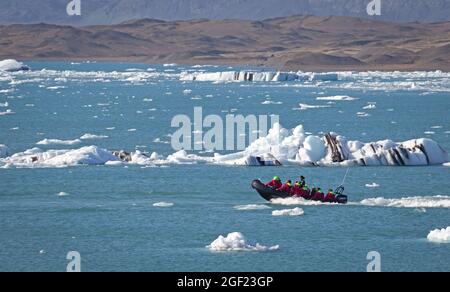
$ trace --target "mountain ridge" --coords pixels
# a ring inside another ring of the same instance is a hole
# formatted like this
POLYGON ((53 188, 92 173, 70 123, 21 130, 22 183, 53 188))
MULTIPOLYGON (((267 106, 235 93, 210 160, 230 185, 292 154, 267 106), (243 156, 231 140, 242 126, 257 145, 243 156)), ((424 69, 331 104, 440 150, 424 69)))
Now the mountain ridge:
POLYGON ((70 0, 13 1, 9 0, 0 0, 0 24, 23 23, 36 23, 43 22, 57 24, 66 24, 78 26, 109 24, 117 24, 132 19, 152 18, 171 21, 203 18, 212 19, 230 19, 263 20, 278 17, 284 17, 297 14, 320 16, 348 16, 399 22, 410 22, 414 21, 427 22, 450 21, 450 0, 381 0, 381 15, 374 17, 367 14, 367 6, 371 0, 283 0, 282 2, 273 0, 134 0, 81 0, 82 16, 68 16, 65 9, 70 0))
POLYGON ((212 64, 262 66, 286 70, 316 70, 320 71, 337 70, 437 70, 450 71, 450 22, 426 24, 418 23, 392 23, 351 17, 331 16, 291 16, 260 21, 236 20, 205 20, 165 21, 150 19, 138 19, 114 25, 99 25, 78 27, 49 24, 38 24, 0 25, 0 59, 14 58, 24 60, 76 60, 119 61, 154 63, 212 64))

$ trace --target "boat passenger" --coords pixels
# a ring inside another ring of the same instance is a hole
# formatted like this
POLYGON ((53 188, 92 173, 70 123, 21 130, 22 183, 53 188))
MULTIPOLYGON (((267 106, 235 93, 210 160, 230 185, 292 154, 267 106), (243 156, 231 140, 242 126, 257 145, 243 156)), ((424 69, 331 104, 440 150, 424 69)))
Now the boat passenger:
POLYGON ((275 176, 272 181, 268 182, 266 185, 266 186, 271 188, 274 189, 278 189, 282 187, 282 183, 280 178, 277 176, 275 176))
POLYGON ((331 188, 328 192, 328 193, 325 197, 324 202, 332 203, 336 202, 336 195, 335 195, 333 190, 331 188))
POLYGON ((280 188, 276 190, 286 192, 290 193, 291 192, 292 184, 291 180, 289 180, 280 188))

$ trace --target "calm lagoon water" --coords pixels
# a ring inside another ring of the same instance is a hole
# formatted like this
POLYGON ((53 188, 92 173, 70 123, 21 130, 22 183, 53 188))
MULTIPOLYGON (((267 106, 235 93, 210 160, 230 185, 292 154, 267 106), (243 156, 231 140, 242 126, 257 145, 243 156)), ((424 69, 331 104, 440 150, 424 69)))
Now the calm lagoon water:
MULTIPOLYGON (((274 175, 295 179, 303 174, 314 184, 327 188, 339 185, 347 169, 342 168, 302 168, 293 166, 276 168, 230 167, 200 164, 157 167, 127 166, 83 166, 39 169, 23 168, 0 169, 0 271, 65 271, 68 251, 80 251, 83 271, 366 271, 368 251, 378 251, 382 257, 382 271, 450 271, 450 244, 437 244, 426 241, 430 230, 450 226, 450 208, 406 208, 401 198, 441 196, 450 197, 450 168, 443 166, 417 167, 356 167, 350 169, 346 185, 351 204, 344 206, 302 206, 306 215, 297 217, 273 217, 272 211, 296 207, 267 204, 250 188, 250 182, 257 177, 267 181, 274 175), (279 250, 267 252, 211 252, 206 247, 220 235, 232 232, 242 232, 250 244, 279 245, 279 250), (365 206, 361 200, 380 197, 397 200, 396 206, 365 206), (233 207, 248 204, 266 204, 268 209, 240 211, 233 207), (156 208, 153 203, 170 202, 172 207, 156 208), (377 183, 380 188, 367 188, 370 183, 377 183)), ((109 136, 105 139, 84 141, 77 145, 43 145, 42 149, 63 149, 94 145, 110 150, 140 150, 168 155, 172 153, 168 135, 176 131, 169 126, 173 116, 179 114, 193 115, 194 106, 202 106, 205 114, 279 114, 284 127, 292 128, 302 123, 306 131, 313 133, 335 131, 351 139, 369 142, 390 138, 396 142, 425 136, 436 140, 445 149, 450 150, 449 97, 449 78, 416 78, 393 76, 389 78, 375 77, 313 84, 297 83, 242 83, 180 82, 179 73, 186 70, 224 71, 230 69, 223 67, 148 66, 140 64, 30 62, 33 71, 26 73, 1 73, 0 78, 0 103, 7 102, 13 114, 0 116, 0 143, 8 146, 12 154, 35 147, 44 138, 67 140, 76 139, 87 133, 109 136), (349 102, 337 102, 326 108, 295 110, 299 103, 318 104, 317 96, 349 95, 360 99, 349 102), (376 110, 362 110, 369 102, 376 103, 376 110), (368 112, 370 116, 358 117, 360 111, 368 112), (262 104, 271 99, 275 104, 262 104)))

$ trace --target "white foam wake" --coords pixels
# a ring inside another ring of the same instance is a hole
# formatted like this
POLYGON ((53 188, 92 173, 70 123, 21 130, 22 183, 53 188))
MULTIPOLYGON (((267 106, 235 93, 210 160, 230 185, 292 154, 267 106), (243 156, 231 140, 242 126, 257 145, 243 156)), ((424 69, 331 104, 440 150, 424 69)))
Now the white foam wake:
POLYGON ((255 245, 248 244, 243 234, 238 232, 234 232, 229 234, 225 237, 221 235, 209 245, 206 247, 211 251, 223 252, 236 251, 273 251, 279 249, 279 245, 277 245, 270 247, 265 246, 258 243, 255 245))
POLYGON ((428 241, 432 242, 441 243, 450 243, 450 225, 449 227, 442 229, 438 229, 431 231, 430 232, 427 237, 428 241))
POLYGON ((450 208, 450 196, 433 196, 423 197, 417 196, 419 197, 409 197, 397 199, 387 199, 382 197, 376 198, 372 198, 366 199, 361 201, 360 204, 366 206, 379 206, 386 207, 409 208, 450 208))
POLYGON ((271 200, 271 203, 275 205, 290 206, 310 206, 329 205, 337 205, 339 204, 329 203, 325 203, 316 201, 306 200, 302 198, 294 197, 291 197, 287 198, 279 198, 271 200))
POLYGON ((300 216, 304 215, 304 210, 300 208, 294 208, 294 209, 276 210, 272 212, 272 216, 300 216))

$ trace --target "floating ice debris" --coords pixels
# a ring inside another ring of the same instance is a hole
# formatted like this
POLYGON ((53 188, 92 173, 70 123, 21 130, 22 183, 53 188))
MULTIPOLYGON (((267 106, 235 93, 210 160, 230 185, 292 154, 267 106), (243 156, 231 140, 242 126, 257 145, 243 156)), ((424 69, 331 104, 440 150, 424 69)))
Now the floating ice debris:
POLYGON ((263 102, 260 104, 265 105, 279 105, 283 104, 283 102, 271 101, 272 100, 267 100, 263 102))
POLYGON ((7 146, 0 144, 0 158, 3 158, 9 156, 9 150, 7 146))
POLYGON ((411 197, 396 199, 387 199, 382 197, 378 198, 371 198, 361 201, 361 205, 368 206, 396 207, 399 208, 450 208, 450 196, 433 196, 423 197, 417 196, 419 197, 411 197))
POLYGON ((372 183, 370 184, 366 184, 365 187, 368 188, 379 188, 380 186, 380 185, 376 183, 372 183))
POLYGON ((372 104, 374 103, 370 104, 366 105, 368 106, 363 107, 364 110, 369 110, 376 109, 376 104, 372 104))
POLYGON ((55 90, 64 89, 67 87, 63 86, 53 86, 45 88, 49 90, 55 90))
POLYGON ((3 164, 21 168, 31 168, 35 167, 39 168, 48 167, 63 167, 81 165, 103 165, 109 161, 117 161, 119 159, 109 152, 94 146, 90 146, 74 150, 49 150, 45 152, 38 148, 34 148, 21 153, 18 153, 0 160, 0 165, 3 164))
POLYGON ((9 103, 7 102, 3 102, 5 103, 0 103, 0 107, 9 107, 9 103))
POLYGON ((186 90, 183 90, 183 94, 187 95, 192 93, 192 90, 188 89, 184 89, 186 90))
POLYGON ((129 129, 126 131, 131 132, 135 132, 138 130, 136 129, 129 129))
POLYGON ((69 196, 69 194, 65 192, 61 192, 56 195, 59 197, 64 197, 69 196))
POLYGON ((294 209, 276 210, 272 212, 272 216, 300 216, 304 215, 304 210, 300 208, 294 208, 294 209))
MULTIPOLYGON (((323 108, 328 108, 332 107, 329 105, 312 105, 301 103, 299 103, 299 108, 296 109, 301 110, 316 109, 323 108)), ((294 109, 295 111, 295 108, 294 109)))
POLYGON ((82 143, 80 142, 82 141, 78 139, 72 140, 68 140, 50 139, 45 139, 36 143, 36 145, 74 145, 82 143))
POLYGON ((450 167, 450 162, 446 162, 448 163, 444 163, 443 166, 450 167))
POLYGON ((166 208, 174 206, 174 204, 173 203, 165 202, 157 202, 159 203, 154 203, 153 206, 155 207, 166 208))
POLYGON ((318 100, 327 101, 351 101, 358 100, 358 98, 348 96, 344 95, 335 95, 337 96, 320 97, 315 98, 318 100))
POLYGON ((259 210, 270 209, 270 207, 266 205, 250 204, 248 205, 242 205, 234 206, 234 209, 242 211, 251 210, 259 210))
POLYGON ((429 135, 433 135, 436 133, 433 131, 425 131, 424 134, 429 135))
POLYGON ((7 111, 1 112, 0 111, 0 116, 4 116, 14 114, 14 112, 10 109, 5 110, 7 111))
POLYGON ((19 71, 28 71, 30 68, 22 63, 12 59, 8 59, 6 60, 0 61, 0 71, 12 72, 19 71))
POLYGON ((81 140, 88 140, 105 139, 109 137, 104 135, 99 135, 91 134, 87 133, 80 137, 81 140))
POLYGON ((274 251, 279 249, 279 244, 271 247, 264 246, 257 243, 254 245, 248 244, 243 234, 238 232, 234 232, 229 234, 225 237, 221 235, 209 245, 206 247, 211 251, 221 252, 244 251, 260 251, 258 252, 267 251, 274 251))
POLYGON ((450 243, 450 225, 449 227, 442 229, 438 229, 431 231, 430 232, 427 237, 428 241, 438 243, 450 243))

